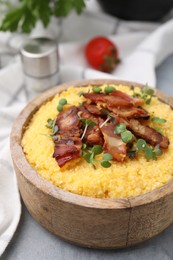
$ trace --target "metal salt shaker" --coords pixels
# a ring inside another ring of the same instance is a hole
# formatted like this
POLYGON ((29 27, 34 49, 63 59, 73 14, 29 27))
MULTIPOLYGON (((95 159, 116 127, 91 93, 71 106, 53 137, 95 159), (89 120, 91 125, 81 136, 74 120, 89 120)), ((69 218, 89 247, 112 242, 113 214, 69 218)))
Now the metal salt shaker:
POLYGON ((28 94, 35 92, 41 92, 53 86, 56 86, 59 81, 59 56, 57 43, 53 40, 46 38, 33 38, 24 43, 20 51, 21 55, 22 63, 23 67, 24 79, 28 94))

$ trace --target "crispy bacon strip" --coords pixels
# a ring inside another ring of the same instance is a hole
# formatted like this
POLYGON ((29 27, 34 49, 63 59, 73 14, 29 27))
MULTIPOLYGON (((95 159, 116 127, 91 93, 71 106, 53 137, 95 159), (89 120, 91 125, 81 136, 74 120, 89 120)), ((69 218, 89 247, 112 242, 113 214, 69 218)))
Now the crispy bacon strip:
POLYGON ((132 104, 120 97, 120 98, 115 96, 103 94, 104 93, 85 93, 82 95, 86 98, 91 100, 92 102, 97 103, 101 102, 111 104, 109 105, 116 107, 114 106, 119 107, 119 106, 122 107, 128 107, 132 106, 132 104))
POLYGON ((75 106, 70 106, 69 108, 64 111, 61 111, 58 115, 56 122, 57 125, 59 129, 60 133, 60 134, 65 132, 72 131, 72 129, 79 129, 81 125, 81 120, 80 122, 79 118, 77 114, 78 112, 78 108, 75 106))
POLYGON ((123 99, 124 100, 125 100, 130 103, 134 106, 137 107, 143 105, 144 105, 145 102, 144 99, 140 98, 134 98, 131 96, 121 91, 115 90, 117 91, 114 91, 110 94, 112 95, 123 99))
POLYGON ((97 144, 102 145, 103 143, 103 138, 99 128, 99 117, 95 117, 93 114, 89 113, 87 109, 84 108, 86 107, 79 107, 80 112, 80 117, 84 119, 89 119, 93 121, 96 125, 94 126, 90 126, 90 124, 87 128, 87 130, 84 137, 84 141, 88 143, 88 145, 92 146, 97 144))
POLYGON ((140 99, 134 98, 120 91, 115 91, 110 94, 98 93, 84 93, 83 96, 88 99, 95 103, 103 102, 110 105, 110 106, 115 107, 127 107, 138 106, 144 104, 144 100, 142 99, 140 99))
POLYGON ((81 121, 79 119, 77 114, 78 112, 78 108, 74 106, 71 106, 66 110, 59 113, 57 117, 56 123, 59 128, 59 132, 58 132, 60 140, 56 141, 55 144, 53 156, 56 160, 57 161, 59 166, 62 167, 68 162, 75 158, 80 157, 81 153, 82 142, 80 138, 81 128, 80 130, 81 125, 81 121))
POLYGON ((68 162, 75 158, 77 158, 81 156, 81 153, 82 143, 80 139, 81 138, 72 138, 72 137, 68 139, 62 139, 59 141, 55 143, 54 151, 53 156, 56 160, 57 161, 59 166, 62 167, 68 162))
POLYGON ((159 144, 161 148, 168 148, 169 143, 169 139, 165 136, 159 133, 154 129, 148 126, 142 125, 139 121, 134 119, 130 119, 128 124, 128 128, 136 135, 144 139, 149 143, 154 146, 158 145, 159 144))
POLYGON ((141 107, 122 108, 118 109, 120 108, 112 107, 108 104, 107 106, 108 110, 112 111, 114 114, 120 117, 125 118, 141 118, 148 119, 149 117, 149 115, 147 111, 141 107))
POLYGON ((115 124, 110 123, 102 127, 101 129, 102 135, 103 133, 105 143, 104 144, 104 150, 111 154, 113 158, 114 159, 118 161, 124 161, 127 154, 127 149, 126 145, 122 140, 120 136, 114 133, 115 124))
POLYGON ((101 115, 101 112, 99 108, 94 104, 89 104, 85 102, 84 101, 83 105, 88 111, 90 113, 94 115, 99 116, 101 115))

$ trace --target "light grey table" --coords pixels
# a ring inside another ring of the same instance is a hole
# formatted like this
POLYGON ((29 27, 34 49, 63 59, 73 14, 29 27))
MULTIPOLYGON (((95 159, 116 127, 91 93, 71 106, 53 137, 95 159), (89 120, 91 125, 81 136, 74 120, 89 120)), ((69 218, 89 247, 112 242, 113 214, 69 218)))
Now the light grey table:
MULTIPOLYGON (((126 249, 108 251, 104 250, 96 250, 79 247, 68 243, 50 233, 38 224, 30 215, 23 204, 22 216, 17 230, 13 238, 5 252, 1 258, 3 260, 111 260, 115 259, 118 260, 122 259, 133 260, 173 260, 173 225, 168 228, 156 237, 137 246, 126 249)), ((173 56, 170 56, 162 65, 157 68, 157 78, 158 82, 157 87, 161 90, 170 95, 173 96, 173 56)))

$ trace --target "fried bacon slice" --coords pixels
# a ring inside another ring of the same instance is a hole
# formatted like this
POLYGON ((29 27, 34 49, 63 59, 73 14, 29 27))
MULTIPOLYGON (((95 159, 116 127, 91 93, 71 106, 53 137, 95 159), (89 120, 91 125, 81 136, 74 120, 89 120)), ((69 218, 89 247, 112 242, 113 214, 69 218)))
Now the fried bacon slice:
POLYGON ((148 119, 149 117, 149 115, 147 111, 141 107, 135 107, 125 108, 121 108, 111 107, 108 103, 107 108, 107 109, 114 113, 116 115, 123 118, 136 118, 141 119, 139 118, 148 119))
POLYGON ((88 111, 90 113, 94 115, 99 116, 102 114, 99 108, 94 104, 89 104, 85 102, 84 101, 83 105, 88 111))
POLYGON ((81 119, 89 119, 91 120, 96 124, 93 126, 88 125, 86 132, 83 139, 84 139, 84 143, 85 141, 88 145, 92 146, 97 144, 102 145, 103 143, 103 137, 100 131, 99 124, 99 117, 95 117, 93 114, 89 113, 87 109, 86 108, 82 106, 83 107, 79 107, 80 112, 77 114, 79 114, 81 119))
POLYGON ((59 167, 62 167, 68 162, 75 158, 77 158, 81 156, 82 140, 81 142, 80 138, 70 137, 67 139, 62 139, 59 141, 55 143, 54 151, 53 156, 56 160, 58 163, 59 167))
POLYGON ((59 134, 59 140, 55 142, 55 144, 53 156, 56 160, 57 161, 59 166, 62 167, 68 162, 75 158, 80 157, 81 155, 82 142, 80 138, 81 130, 80 128, 82 124, 81 123, 77 114, 78 112, 78 108, 74 106, 72 106, 67 109, 59 113, 56 120, 56 123, 59 129, 58 136, 59 134))
POLYGON ((103 102, 110 105, 110 106, 115 107, 127 107, 138 106, 144 104, 144 100, 139 98, 134 98, 120 91, 113 91, 112 93, 108 95, 109 94, 99 93, 84 93, 83 96, 88 99, 95 103, 103 102))
MULTIPOLYGON (((62 134, 62 135, 66 132, 70 132, 75 129, 76 132, 80 129, 81 125, 81 121, 79 120, 78 113, 78 108, 75 106, 71 106, 65 110, 60 112, 58 115, 56 122, 57 126, 58 126, 60 135, 62 134)), ((80 137, 80 130, 78 134, 80 137)))
POLYGON ((128 102, 132 104, 132 106, 138 107, 139 106, 144 105, 145 102, 144 99, 140 98, 135 98, 121 91, 115 90, 117 91, 114 91, 110 94, 116 97, 118 97, 124 100, 126 100, 126 102, 128 102))
POLYGON ((169 139, 165 136, 159 133, 154 129, 151 127, 143 125, 137 120, 133 119, 130 119, 127 126, 135 135, 144 139, 153 146, 159 145, 162 148, 168 148, 169 143, 169 139))
POLYGON ((118 161, 124 161, 126 157, 127 153, 127 149, 126 145, 122 140, 120 136, 114 133, 115 124, 111 123, 109 123, 101 128, 101 131, 104 137, 104 150, 111 154, 113 158, 114 159, 118 161))

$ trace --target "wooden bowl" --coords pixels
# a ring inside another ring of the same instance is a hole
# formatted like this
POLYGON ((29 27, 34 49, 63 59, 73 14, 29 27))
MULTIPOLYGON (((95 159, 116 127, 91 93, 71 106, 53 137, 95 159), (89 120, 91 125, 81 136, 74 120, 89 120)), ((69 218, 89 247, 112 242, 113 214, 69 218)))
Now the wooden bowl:
MULTIPOLYGON (((66 83, 51 89, 29 103, 20 114, 14 123, 11 134, 11 152, 17 177, 18 184, 22 198, 31 215, 42 225, 51 232, 68 241, 85 247, 110 249, 117 248, 121 248, 133 245, 148 239, 158 234, 170 225, 173 221, 173 180, 165 185, 151 192, 139 196, 122 199, 100 199, 87 197, 74 194, 60 189, 41 177, 30 165, 26 159, 22 149, 21 143, 22 135, 32 116, 39 108, 43 103, 51 99, 58 92, 60 92, 71 86, 75 87, 80 86, 84 86, 90 84, 96 85, 105 84, 123 84, 128 86, 132 85, 142 87, 142 85, 123 81, 109 80, 86 80, 70 83, 66 83)), ((155 93, 162 101, 173 107, 173 99, 156 90, 155 93)))

